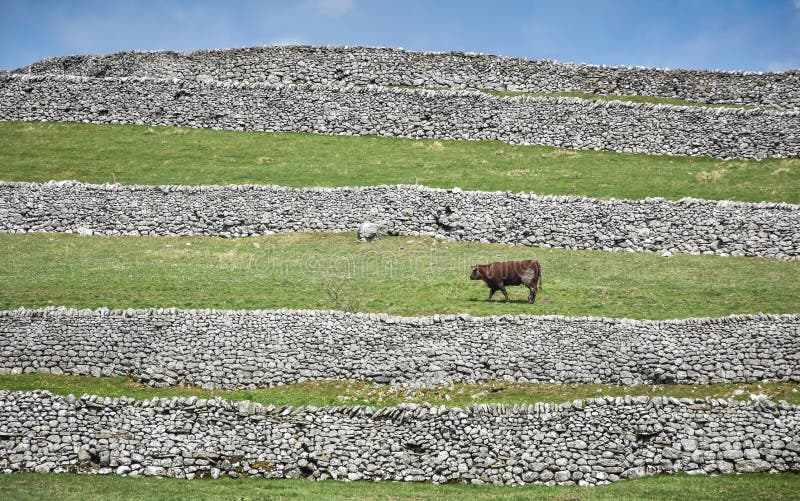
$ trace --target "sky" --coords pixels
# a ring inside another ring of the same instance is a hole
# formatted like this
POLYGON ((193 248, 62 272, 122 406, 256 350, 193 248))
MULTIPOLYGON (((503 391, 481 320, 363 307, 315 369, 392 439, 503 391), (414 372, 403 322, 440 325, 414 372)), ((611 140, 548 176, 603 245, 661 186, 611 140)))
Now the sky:
POLYGON ((458 1, 440 0, 238 0, 217 1, 195 0, 0 0, 0 69, 15 69, 45 57, 75 54, 103 54, 128 50, 189 50, 282 44, 391 46, 414 50, 479 52, 531 59, 551 59, 566 62, 670 68, 775 71, 800 68, 800 0, 527 0, 458 1))

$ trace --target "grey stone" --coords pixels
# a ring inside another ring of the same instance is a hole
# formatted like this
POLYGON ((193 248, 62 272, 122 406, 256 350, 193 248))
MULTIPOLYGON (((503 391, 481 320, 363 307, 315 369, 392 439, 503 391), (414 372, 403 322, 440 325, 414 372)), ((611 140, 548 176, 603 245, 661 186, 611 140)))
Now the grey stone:
POLYGON ((358 226, 358 238, 363 241, 369 242, 378 239, 386 234, 386 226, 385 224, 369 222, 365 222, 358 226))
POLYGON ((730 461, 736 460, 742 458, 744 455, 742 451, 734 449, 730 449, 723 452, 723 458, 730 461))
POLYGON ((166 474, 166 470, 160 466, 149 465, 144 468, 143 474, 146 476, 163 476, 166 474))
POLYGON ((764 460, 758 459, 752 459, 746 460, 742 460, 736 461, 735 468, 738 473, 743 473, 764 472, 768 471, 773 467, 770 463, 764 460))
POLYGON ((555 473, 554 478, 555 481, 561 483, 559 482, 564 482, 571 479, 571 473, 568 471, 560 471, 555 473))

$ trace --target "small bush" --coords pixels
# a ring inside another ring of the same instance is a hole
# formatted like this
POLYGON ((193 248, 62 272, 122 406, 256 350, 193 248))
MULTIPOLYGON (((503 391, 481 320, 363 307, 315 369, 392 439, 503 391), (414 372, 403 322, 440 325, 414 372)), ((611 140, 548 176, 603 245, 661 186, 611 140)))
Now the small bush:
POLYGON ((364 297, 364 293, 354 293, 352 283, 353 277, 347 274, 343 273, 319 272, 319 282, 325 295, 328 298, 331 309, 352 312, 360 311, 364 297))

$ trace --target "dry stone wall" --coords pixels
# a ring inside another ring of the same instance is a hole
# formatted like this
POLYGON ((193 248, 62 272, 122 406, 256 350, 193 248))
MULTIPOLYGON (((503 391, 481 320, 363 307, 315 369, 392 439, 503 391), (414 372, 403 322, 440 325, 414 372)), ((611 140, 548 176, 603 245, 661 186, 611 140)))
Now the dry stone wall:
POLYGON ((228 186, 154 186, 92 185, 68 181, 43 183, 0 182, 0 232, 63 232, 110 235, 196 235, 234 237, 294 231, 355 231, 363 221, 378 222, 391 235, 427 235, 459 240, 506 243, 535 246, 614 251, 662 251, 795 259, 800 255, 800 206, 778 203, 757 204, 689 199, 674 202, 657 199, 608 201, 570 196, 543 196, 506 192, 470 192, 409 186, 381 186, 354 188, 293 188, 252 185, 228 186))
POLYGON ((502 380, 528 382, 583 383, 695 383, 782 380, 800 381, 800 315, 766 315, 657 321, 549 316, 513 316, 474 318, 468 315, 401 318, 380 314, 353 314, 327 311, 107 310, 52 309, 0 311, 0 373, 36 372, 104 376, 128 375, 155 386, 188 384, 212 388, 257 387, 329 378, 424 384, 502 380))
POLYGON ((0 467, 5 471, 70 472, 187 478, 256 476, 274 478, 422 481, 515 484, 537 483, 593 485, 663 472, 716 473, 767 471, 774 472, 797 471, 800 466, 800 407, 783 403, 634 397, 581 400, 558 405, 477 406, 466 409, 411 405, 379 409, 360 407, 278 409, 244 401, 204 400, 194 397, 139 401, 127 398, 56 396, 46 392, 23 393, 0 391, 0 467))
POLYGON ((260 47, 220 50, 207 50, 185 53, 167 51, 153 52, 124 52, 101 56, 71 56, 46 59, 16 71, 35 74, 66 74, 92 76, 177 78, 183 80, 202 78, 278 83, 322 83, 329 84, 442 87, 460 87, 545 93, 579 91, 601 94, 642 95, 677 98, 704 103, 730 103, 767 106, 785 109, 800 109, 800 70, 776 73, 726 72, 580 65, 543 60, 535 61, 481 54, 413 52, 390 48, 293 46, 289 47, 260 47))
POLYGON ((364 135, 471 140, 497 140, 522 144, 537 144, 578 149, 673 155, 694 155, 730 158, 800 157, 800 113, 722 108, 686 107, 545 97, 498 97, 470 91, 435 91, 373 87, 366 88, 163 79, 20 75, 0 75, 0 120, 21 120, 166 125, 238 130, 288 131, 340 135, 364 135))

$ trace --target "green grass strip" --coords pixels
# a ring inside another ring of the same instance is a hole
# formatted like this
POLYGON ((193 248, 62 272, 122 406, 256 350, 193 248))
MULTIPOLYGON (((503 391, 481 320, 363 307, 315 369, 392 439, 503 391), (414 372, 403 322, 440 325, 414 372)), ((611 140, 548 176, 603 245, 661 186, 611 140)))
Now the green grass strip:
POLYGON ((156 397, 163 398, 196 396, 202 398, 220 397, 230 401, 248 400, 266 405, 285 406, 346 406, 367 405, 377 407, 394 406, 401 403, 427 403, 463 408, 475 404, 491 403, 500 404, 530 404, 540 402, 558 403, 603 396, 668 396, 678 398, 731 398, 748 401, 752 395, 763 395, 775 401, 783 400, 800 405, 800 383, 790 382, 731 383, 702 385, 670 384, 652 385, 546 384, 499 382, 468 384, 435 385, 424 389, 378 384, 364 381, 330 380, 309 381, 270 388, 239 390, 209 390, 197 387, 179 387, 153 388, 124 377, 101 377, 41 374, 34 374, 0 375, 0 389, 14 391, 47 390, 55 394, 80 396, 86 394, 108 397, 130 397, 145 401, 156 397))
POLYGON ((527 500, 531 499, 554 500, 677 500, 716 501, 728 499, 767 500, 771 501, 796 500, 800 487, 800 474, 756 474, 712 476, 662 475, 618 482, 598 487, 550 486, 535 485, 522 487, 461 485, 455 484, 440 485, 404 482, 358 482, 291 480, 242 479, 192 480, 63 474, 18 473, 4 476, 0 482, 0 498, 22 501, 36 501, 50 499, 85 501, 114 499, 119 500, 205 500, 228 499, 244 500, 263 499, 278 500, 301 499, 330 500, 430 500, 527 500))
POLYGON ((160 307, 239 309, 335 309, 388 313, 407 316, 466 312, 476 316, 508 314, 549 314, 657 319, 714 316, 744 313, 800 313, 800 280, 800 261, 681 255, 665 258, 653 253, 617 253, 533 248, 509 245, 443 241, 419 237, 389 237, 369 244, 361 243, 353 233, 292 233, 239 239, 200 237, 84 237, 62 234, 0 234, 0 309, 34 308, 52 305, 82 308, 137 308, 160 307), (472 264, 534 258, 542 263, 543 287, 534 305, 527 304, 527 288, 509 287, 510 303, 486 302, 488 290, 482 282, 468 280, 472 264))
POLYGON ((74 179, 90 183, 157 184, 275 184, 289 186, 358 186, 384 184, 421 184, 433 187, 459 187, 469 190, 532 192, 543 194, 574 194, 598 198, 638 199, 654 196, 676 199, 689 196, 703 199, 800 203, 800 159, 768 159, 760 161, 721 161, 713 158, 659 156, 571 150, 540 146, 514 146, 495 141, 451 141, 366 137, 327 136, 308 134, 222 131, 168 127, 48 123, 0 122, 0 179, 8 181, 39 181, 74 179))

